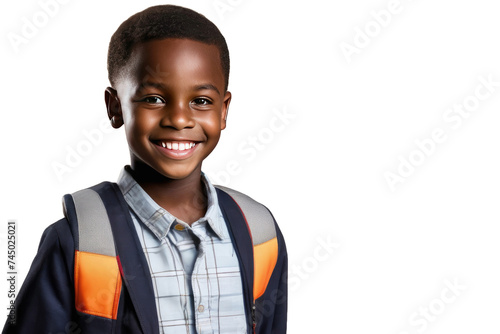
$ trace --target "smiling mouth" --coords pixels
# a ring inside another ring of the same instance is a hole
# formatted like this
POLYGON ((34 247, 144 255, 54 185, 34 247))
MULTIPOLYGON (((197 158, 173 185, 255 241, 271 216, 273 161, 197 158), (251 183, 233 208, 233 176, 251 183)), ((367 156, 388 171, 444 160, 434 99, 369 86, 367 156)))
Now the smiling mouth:
POLYGON ((188 150, 196 146, 197 142, 187 141, 157 141, 156 143, 157 145, 172 151, 181 151, 188 150))

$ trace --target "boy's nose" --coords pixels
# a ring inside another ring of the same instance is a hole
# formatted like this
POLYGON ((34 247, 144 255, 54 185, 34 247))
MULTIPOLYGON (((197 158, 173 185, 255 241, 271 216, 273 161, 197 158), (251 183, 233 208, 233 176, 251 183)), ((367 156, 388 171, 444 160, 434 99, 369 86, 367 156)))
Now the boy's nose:
POLYGON ((188 105, 179 104, 166 109, 165 114, 161 121, 161 126, 168 127, 172 127, 178 130, 186 128, 194 127, 194 121, 192 117, 192 112, 188 105))

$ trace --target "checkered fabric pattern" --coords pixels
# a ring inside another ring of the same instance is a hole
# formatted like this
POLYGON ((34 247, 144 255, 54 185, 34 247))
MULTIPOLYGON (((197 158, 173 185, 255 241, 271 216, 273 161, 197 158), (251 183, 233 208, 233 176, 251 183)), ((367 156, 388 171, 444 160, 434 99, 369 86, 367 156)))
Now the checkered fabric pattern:
POLYGON ((156 300, 160 331, 167 334, 246 333, 246 323, 239 263, 218 203, 216 190, 206 177, 202 175, 208 197, 208 207, 205 215, 190 226, 159 206, 140 186, 125 168, 121 173, 117 182, 129 206, 135 227, 149 266, 156 300))

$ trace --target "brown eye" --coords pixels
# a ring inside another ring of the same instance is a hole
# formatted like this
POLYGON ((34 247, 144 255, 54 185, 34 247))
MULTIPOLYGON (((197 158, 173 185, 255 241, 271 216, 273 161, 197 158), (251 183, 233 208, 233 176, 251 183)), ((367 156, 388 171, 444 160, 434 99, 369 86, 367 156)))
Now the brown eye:
POLYGON ((141 101, 151 104, 161 104, 166 102, 161 98, 157 96, 149 96, 145 98, 141 101))
POLYGON ((209 100, 210 99, 205 98, 197 98, 193 100, 193 103, 199 105, 208 105, 213 103, 209 100))

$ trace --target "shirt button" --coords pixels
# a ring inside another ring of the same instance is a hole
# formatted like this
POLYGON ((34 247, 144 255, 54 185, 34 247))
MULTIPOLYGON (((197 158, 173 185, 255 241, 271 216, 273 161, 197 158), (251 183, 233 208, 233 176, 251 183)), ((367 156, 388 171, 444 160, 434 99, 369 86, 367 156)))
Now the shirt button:
POLYGON ((183 231, 185 228, 184 226, 180 224, 177 224, 174 226, 175 230, 179 231, 183 231))
POLYGON ((202 313, 203 311, 204 313, 204 306, 200 304, 198 307, 198 312, 202 313))

